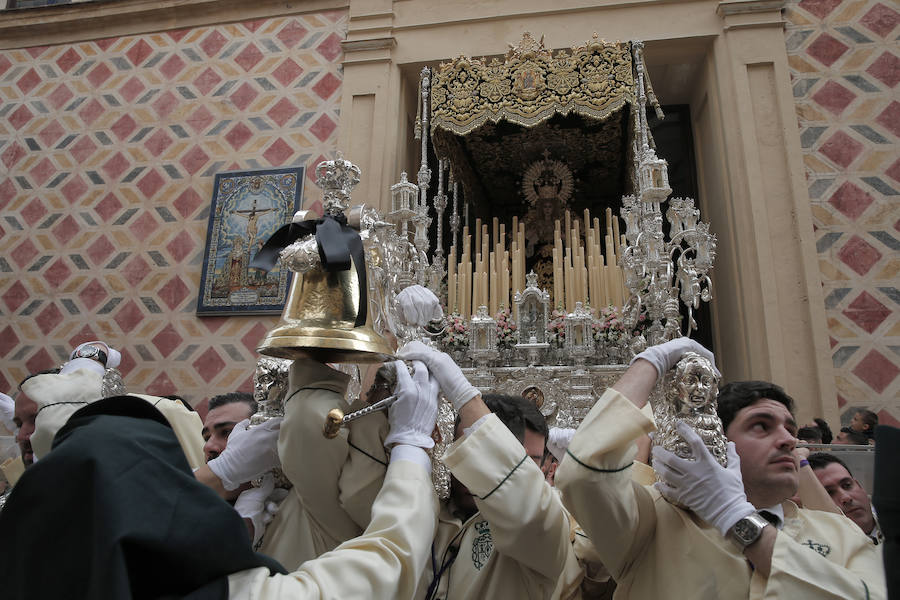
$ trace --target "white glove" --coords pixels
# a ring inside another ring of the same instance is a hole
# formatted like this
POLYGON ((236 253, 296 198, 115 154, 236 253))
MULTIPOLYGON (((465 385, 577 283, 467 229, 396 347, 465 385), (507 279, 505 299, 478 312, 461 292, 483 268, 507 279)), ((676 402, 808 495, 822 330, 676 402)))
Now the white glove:
POLYGON ((660 378, 677 363, 686 352, 693 352, 709 359, 717 376, 722 377, 715 365, 714 355, 708 350, 697 342, 687 337, 681 337, 670 341, 650 347, 638 354, 631 361, 630 365, 639 359, 644 359, 650 362, 656 369, 660 378))
POLYGON ((249 419, 245 419, 236 425, 229 436, 225 448, 221 454, 207 463, 210 469, 221 481, 226 490, 234 490, 245 482, 250 481, 275 468, 280 466, 277 448, 278 437, 282 418, 273 418, 258 426, 248 429, 249 419))
POLYGON ((568 447, 576 431, 574 428, 561 428, 553 427, 549 429, 547 441, 547 448, 558 461, 562 461, 568 447))
POLYGON ((265 530, 265 526, 271 521, 272 516, 266 509, 267 500, 274 490, 274 478, 271 473, 267 473, 262 478, 260 486, 251 488, 241 493, 235 502, 234 508, 242 518, 250 519, 253 526, 253 545, 255 546, 261 538, 265 530))
POLYGON ((388 409, 390 431, 384 442, 385 446, 396 444, 404 444, 425 449, 433 447, 434 442, 431 436, 436 422, 438 411, 437 399, 439 388, 437 381, 429 375, 427 368, 422 362, 413 361, 414 373, 411 378, 405 366, 401 364, 396 368, 397 382, 395 389, 396 400, 388 409))
POLYGON ((14 421, 14 400, 9 396, 1 392, 0 393, 0 425, 4 426, 7 429, 9 433, 14 433, 17 428, 14 421))
POLYGON ((397 356, 404 360, 417 360, 425 363, 430 373, 438 382, 443 393, 451 403, 454 410, 458 413, 462 406, 480 393, 478 389, 471 385, 459 367, 449 355, 425 346, 422 342, 414 341, 405 345, 397 352, 397 356))
POLYGON ((707 523, 718 529, 723 536, 727 536, 731 528, 741 519, 755 512, 755 507, 747 500, 741 475, 740 460, 732 441, 727 444, 727 468, 723 468, 708 450, 699 436, 686 423, 678 422, 675 429, 687 441, 696 460, 683 459, 659 446, 652 447, 653 466, 661 480, 654 485, 662 495, 689 508, 707 523))
POLYGON ((431 321, 441 319, 443 315, 439 300, 431 290, 419 285, 413 285, 403 289, 396 298, 403 319, 408 325, 422 326, 431 321))

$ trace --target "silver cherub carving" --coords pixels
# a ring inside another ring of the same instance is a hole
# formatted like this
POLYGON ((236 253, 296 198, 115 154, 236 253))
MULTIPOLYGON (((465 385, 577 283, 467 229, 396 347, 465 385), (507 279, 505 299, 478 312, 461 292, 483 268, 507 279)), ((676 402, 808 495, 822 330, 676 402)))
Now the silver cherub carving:
POLYGON ((710 361, 697 353, 687 352, 666 375, 664 384, 665 398, 652 404, 654 418, 658 427, 653 443, 683 458, 694 459, 689 445, 676 429, 676 422, 683 421, 698 434, 714 457, 723 467, 727 467, 727 440, 717 413, 718 377, 710 361))

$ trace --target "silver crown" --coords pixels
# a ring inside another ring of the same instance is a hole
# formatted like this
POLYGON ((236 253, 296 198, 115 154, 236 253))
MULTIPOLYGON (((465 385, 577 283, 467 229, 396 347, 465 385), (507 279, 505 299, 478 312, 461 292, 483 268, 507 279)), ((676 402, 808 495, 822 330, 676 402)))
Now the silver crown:
POLYGON ((350 206, 351 190, 359 183, 361 170, 356 165, 344 159, 341 152, 337 152, 336 159, 319 162, 316 168, 316 185, 323 190, 323 205, 325 214, 335 216, 342 213, 350 206))

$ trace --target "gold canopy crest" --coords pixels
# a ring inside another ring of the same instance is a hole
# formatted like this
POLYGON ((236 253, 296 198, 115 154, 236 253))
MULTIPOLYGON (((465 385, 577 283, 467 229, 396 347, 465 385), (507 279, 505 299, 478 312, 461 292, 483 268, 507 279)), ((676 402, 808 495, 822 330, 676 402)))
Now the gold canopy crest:
POLYGON ((543 38, 536 40, 527 31, 518 45, 510 48, 503 62, 497 59, 475 59, 462 56, 451 62, 441 64, 434 77, 432 88, 431 122, 432 132, 441 129, 463 136, 489 121, 496 123, 501 119, 530 128, 556 114, 566 115, 572 112, 602 120, 625 105, 636 101, 635 81, 632 66, 630 43, 601 41, 596 34, 586 44, 553 54, 544 44, 543 38))

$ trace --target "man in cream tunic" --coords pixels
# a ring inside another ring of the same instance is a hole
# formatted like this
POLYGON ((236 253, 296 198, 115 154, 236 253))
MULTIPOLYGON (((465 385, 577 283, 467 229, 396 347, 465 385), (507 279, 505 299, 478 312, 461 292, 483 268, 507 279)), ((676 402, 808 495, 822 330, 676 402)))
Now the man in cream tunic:
POLYGON ((443 460, 454 476, 474 496, 475 514, 453 514, 451 504, 442 508, 430 560, 416 594, 416 599, 533 598, 553 598, 560 578, 578 567, 571 541, 569 521, 559 498, 545 479, 534 459, 543 457, 544 437, 532 451, 526 421, 524 445, 496 415, 490 412, 477 389, 470 384, 449 356, 414 342, 401 349, 398 355, 406 359, 423 360, 460 417, 457 433, 463 433, 444 454, 443 460))
POLYGON ((382 486, 389 459, 383 443, 389 426, 384 413, 375 413, 353 422, 349 428, 342 428, 335 439, 326 439, 321 432, 329 410, 339 407, 345 414, 366 406, 362 399, 348 404, 346 393, 349 376, 313 359, 297 359, 291 366, 289 374, 289 392, 285 399, 284 414, 278 441, 278 450, 284 472, 293 486, 266 531, 259 551, 276 559, 290 569, 333 549, 344 541, 360 535, 370 522, 372 505, 382 486))
MULTIPOLYGON (((259 551, 276 559, 290 569, 333 549, 344 541, 360 535, 370 522, 372 505, 382 486, 388 464, 388 455, 383 444, 389 430, 384 412, 373 413, 342 428, 335 439, 326 439, 321 432, 329 411, 337 407, 345 414, 361 409, 379 398, 373 397, 378 391, 370 384, 379 365, 369 365, 360 398, 351 403, 346 396, 350 376, 311 358, 300 358, 292 363, 289 373, 289 386, 284 402, 284 416, 278 441, 278 449, 283 471, 293 486, 272 522, 268 525, 259 551)), ((419 326, 442 316, 438 298, 423 286, 413 285, 402 290, 397 297, 402 319, 407 324, 419 326)))
MULTIPOLYGON (((115 367, 118 363, 117 357, 114 363, 105 363, 96 358, 85 358, 74 355, 86 347, 103 347, 107 356, 116 357, 120 354, 102 341, 80 344, 73 352, 74 357, 61 368, 59 373, 43 373, 26 379, 20 386, 20 391, 43 407, 53 404, 60 404, 65 409, 36 415, 35 430, 30 439, 36 458, 49 452, 53 434, 63 425, 71 414, 86 404, 101 399, 103 382, 107 367, 115 367), (44 425, 40 428, 40 421, 45 421, 44 425)), ((191 467, 195 469, 205 464, 203 455, 202 422, 196 412, 190 410, 179 401, 141 394, 128 394, 140 398, 154 405, 164 416, 171 426, 191 467)))
MULTIPOLYGON (((653 430, 652 422, 639 412, 659 378, 688 350, 713 357, 695 342, 683 338, 652 347, 637 357, 622 378, 600 398, 579 428, 555 477, 567 505, 592 539, 602 560, 618 583, 616 598, 682 598, 699 599, 738 598, 885 598, 884 574, 877 551, 851 521, 839 515, 797 508, 788 498, 797 491, 796 464, 787 459, 795 443, 796 424, 786 405, 764 396, 739 409, 725 431, 738 447, 729 444, 729 469, 718 467, 701 442, 692 444, 699 469, 657 447, 653 457, 663 481, 652 488, 632 482, 631 466, 636 437, 653 430), (764 523, 753 541, 740 541, 735 526, 754 518, 757 508, 780 514, 780 528, 764 523), (683 511, 664 499, 658 488, 692 509, 683 511)), ((698 442, 689 429, 679 430, 686 438, 698 442)))

